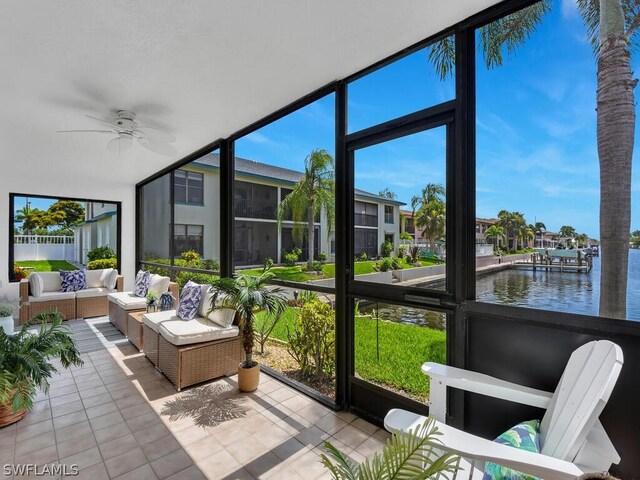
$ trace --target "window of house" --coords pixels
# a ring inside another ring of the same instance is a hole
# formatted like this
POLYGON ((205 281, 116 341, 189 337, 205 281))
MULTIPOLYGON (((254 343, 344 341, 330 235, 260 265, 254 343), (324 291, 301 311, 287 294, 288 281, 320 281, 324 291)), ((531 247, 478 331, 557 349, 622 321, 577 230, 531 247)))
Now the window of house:
POLYGON ((176 252, 184 252, 192 250, 197 252, 202 256, 204 255, 203 240, 203 225, 195 225, 175 224, 174 229, 174 248, 176 252))
POLYGON ((385 223, 390 224, 396 223, 394 221, 394 207, 389 205, 385 205, 384 207, 385 223))
POLYGON ((180 203, 203 204, 203 184, 204 182, 202 173, 180 170, 176 170, 174 174, 174 190, 175 202, 180 203))
POLYGON ((376 227, 378 223, 378 209, 376 204, 365 202, 359 201, 355 201, 355 217, 354 221, 356 226, 363 226, 376 227))

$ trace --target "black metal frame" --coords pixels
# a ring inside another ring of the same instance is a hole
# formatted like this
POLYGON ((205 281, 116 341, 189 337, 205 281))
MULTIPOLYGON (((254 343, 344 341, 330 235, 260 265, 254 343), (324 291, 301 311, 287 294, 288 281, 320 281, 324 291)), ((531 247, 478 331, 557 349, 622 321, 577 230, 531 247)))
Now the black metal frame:
POLYGON ((121 272, 122 242, 122 236, 121 232, 122 228, 122 202, 109 200, 81 198, 57 196, 53 196, 38 194, 29 194, 9 192, 9 231, 8 244, 9 248, 8 257, 8 278, 10 283, 14 283, 17 281, 13 275, 13 267, 15 258, 14 247, 14 242, 15 198, 20 197, 36 198, 56 200, 74 201, 79 202, 107 203, 116 205, 116 217, 117 239, 116 243, 117 255, 117 269, 121 272))
MULTIPOLYGON (((144 184, 194 160, 217 147, 221 148, 221 273, 226 276, 234 274, 233 255, 233 213, 234 141, 329 94, 335 94, 336 249, 335 289, 326 289, 293 282, 276 282, 283 285, 336 293, 336 407, 350 408, 380 424, 382 411, 399 406, 426 411, 425 406, 354 377, 354 324, 353 303, 355 297, 446 312, 448 316, 447 327, 447 356, 449 364, 463 368, 475 368, 470 362, 470 318, 489 318, 494 315, 514 325, 528 324, 594 336, 634 338, 640 336, 640 323, 567 313, 549 315, 547 311, 503 305, 486 304, 475 300, 475 179, 476 29, 509 14, 533 4, 540 0, 506 0, 435 35, 429 37, 344 79, 325 86, 223 139, 210 144, 137 185, 138 191, 144 184), (357 149, 431 128, 440 125, 447 125, 448 154, 447 161, 447 291, 383 286, 358 281, 353 278, 354 184, 353 151, 357 149), (348 84, 450 35, 455 35, 456 57, 455 77, 456 95, 454 100, 348 134, 347 109, 348 84), (360 399, 369 403, 364 409, 360 399)), ((462 394, 451 393, 449 405, 449 422, 457 426, 465 426, 468 402, 462 394)), ((318 400, 321 396, 288 382, 318 400)), ((140 249, 138 244, 136 259, 140 261, 140 249)))

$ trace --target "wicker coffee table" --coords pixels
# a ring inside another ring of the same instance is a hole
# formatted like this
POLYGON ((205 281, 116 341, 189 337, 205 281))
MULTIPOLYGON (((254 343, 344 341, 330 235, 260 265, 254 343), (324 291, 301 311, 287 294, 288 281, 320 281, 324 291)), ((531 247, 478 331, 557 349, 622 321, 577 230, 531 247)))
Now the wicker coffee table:
POLYGON ((142 317, 147 311, 137 311, 132 313, 128 314, 127 320, 128 324, 127 327, 128 339, 139 351, 143 351, 144 342, 143 341, 143 322, 142 317))

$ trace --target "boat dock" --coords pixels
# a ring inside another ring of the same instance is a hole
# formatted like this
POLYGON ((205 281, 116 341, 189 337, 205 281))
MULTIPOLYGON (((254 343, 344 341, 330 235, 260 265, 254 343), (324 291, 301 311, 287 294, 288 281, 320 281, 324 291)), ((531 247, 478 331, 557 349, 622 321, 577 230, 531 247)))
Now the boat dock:
POLYGON ((591 271, 593 264, 592 256, 586 254, 580 250, 541 249, 536 249, 538 252, 531 255, 529 260, 514 262, 513 268, 522 269, 548 271, 580 273, 588 273, 591 271))

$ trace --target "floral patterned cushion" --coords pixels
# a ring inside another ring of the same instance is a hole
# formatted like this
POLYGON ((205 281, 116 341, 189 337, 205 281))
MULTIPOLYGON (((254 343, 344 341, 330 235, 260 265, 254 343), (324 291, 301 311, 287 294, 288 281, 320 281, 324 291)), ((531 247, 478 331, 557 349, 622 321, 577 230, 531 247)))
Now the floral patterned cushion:
POLYGON ((86 289, 86 270, 82 269, 83 270, 70 270, 72 271, 61 270, 59 271, 61 280, 60 292, 74 292, 80 290, 86 289))
MULTIPOLYGON (((510 446, 527 451, 540 453, 540 435, 539 431, 540 421, 538 420, 524 421, 513 427, 495 439, 494 442, 510 446)), ((485 466, 483 480, 539 480, 538 478, 515 470, 488 462, 485 466)))
POLYGON ((198 311, 201 299, 201 293, 202 289, 200 285, 193 282, 189 281, 183 288, 180 294, 177 312, 177 316, 183 320, 189 320, 194 319, 198 311))
POLYGON ((148 292, 148 288, 151 277, 151 273, 147 271, 139 270, 137 273, 135 282, 134 295, 141 298, 146 297, 148 292))

